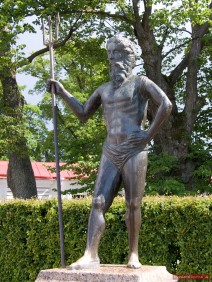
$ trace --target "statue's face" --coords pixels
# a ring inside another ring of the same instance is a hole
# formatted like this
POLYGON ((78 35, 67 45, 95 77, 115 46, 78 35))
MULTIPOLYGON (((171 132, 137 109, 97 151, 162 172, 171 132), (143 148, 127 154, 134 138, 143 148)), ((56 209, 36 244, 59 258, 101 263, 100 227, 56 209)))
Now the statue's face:
POLYGON ((124 57, 124 49, 122 45, 123 44, 110 43, 107 50, 109 62, 111 63, 119 61, 123 61, 124 57))
POLYGON ((108 44, 107 49, 108 56, 110 67, 110 76, 115 88, 118 88, 124 81, 132 72, 132 62, 130 54, 130 52, 127 47, 120 43, 114 42, 112 42, 108 44))

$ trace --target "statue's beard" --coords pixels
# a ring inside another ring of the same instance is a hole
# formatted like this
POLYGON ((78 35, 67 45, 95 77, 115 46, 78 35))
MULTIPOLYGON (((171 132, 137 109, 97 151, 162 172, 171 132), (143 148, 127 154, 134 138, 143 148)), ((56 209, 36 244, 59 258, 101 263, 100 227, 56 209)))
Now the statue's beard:
POLYGON ((123 62, 115 62, 110 64, 110 77, 113 84, 113 86, 115 89, 119 88, 126 79, 131 73, 131 68, 128 66, 130 65, 123 62))

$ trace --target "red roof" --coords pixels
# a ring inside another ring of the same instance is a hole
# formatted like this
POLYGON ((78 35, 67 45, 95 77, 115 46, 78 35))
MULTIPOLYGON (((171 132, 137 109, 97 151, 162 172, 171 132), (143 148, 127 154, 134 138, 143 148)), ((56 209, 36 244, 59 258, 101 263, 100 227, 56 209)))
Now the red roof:
MULTIPOLYGON (((55 163, 53 162, 33 162, 34 161, 31 162, 34 173, 35 178, 38 179, 55 179, 56 177, 56 173, 54 172, 50 172, 51 168, 55 168, 55 163)), ((7 175, 8 161, 0 161, 0 178, 7 178, 7 175)), ((74 174, 72 170, 70 169, 66 170, 61 170, 60 173, 60 177, 64 179, 69 179, 74 177, 74 174)), ((65 165, 65 163, 60 163, 60 166, 65 165)))
POLYGON ((7 176, 8 161, 0 161, 0 178, 6 178, 7 176))

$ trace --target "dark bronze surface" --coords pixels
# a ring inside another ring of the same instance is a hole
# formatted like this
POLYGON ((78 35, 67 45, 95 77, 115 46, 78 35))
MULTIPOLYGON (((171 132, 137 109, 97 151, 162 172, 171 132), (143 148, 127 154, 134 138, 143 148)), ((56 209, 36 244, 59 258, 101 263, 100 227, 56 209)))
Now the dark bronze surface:
POLYGON ((144 191, 147 165, 147 143, 151 141, 163 122, 169 115, 172 107, 171 103, 164 92, 154 83, 146 77, 133 75, 132 70, 135 65, 135 54, 133 45, 128 39, 120 36, 116 36, 108 40, 107 47, 108 56, 110 67, 110 81, 102 85, 92 94, 84 105, 79 102, 69 93, 64 88, 62 84, 54 80, 50 80, 49 86, 54 85, 56 94, 61 96, 66 102, 74 113, 80 120, 85 121, 102 105, 104 117, 107 129, 107 137, 104 146, 94 192, 92 207, 89 219, 88 229, 87 244, 84 256, 70 266, 71 269, 95 268, 100 265, 98 254, 98 248, 100 240, 105 228, 105 215, 118 191, 122 180, 124 184, 126 204, 127 208, 125 217, 128 232, 129 244, 129 250, 128 267, 133 268, 140 268, 141 264, 138 257, 138 239, 141 222, 141 202, 144 191), (153 121, 148 129, 144 131, 144 126, 146 119, 146 110, 150 99, 159 106, 153 121))

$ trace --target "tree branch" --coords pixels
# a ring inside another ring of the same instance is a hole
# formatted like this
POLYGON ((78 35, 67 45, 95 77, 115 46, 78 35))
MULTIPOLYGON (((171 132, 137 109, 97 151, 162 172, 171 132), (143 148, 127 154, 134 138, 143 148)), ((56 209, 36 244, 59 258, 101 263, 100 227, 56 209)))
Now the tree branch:
POLYGON ((104 20, 104 23, 107 23, 109 27, 109 29, 114 31, 115 33, 117 31, 113 26, 108 20, 104 20))
POLYGON ((132 2, 133 6, 133 9, 135 17, 136 22, 140 22, 140 18, 138 4, 139 2, 137 0, 133 0, 132 2))
POLYGON ((144 5, 145 11, 143 16, 142 23, 144 29, 147 30, 149 29, 149 19, 152 13, 152 5, 149 4, 149 0, 144 0, 144 5))
POLYGON ((161 51, 162 52, 165 42, 167 38, 169 27, 166 27, 164 34, 162 38, 162 40, 159 46, 159 47, 161 51))
POLYGON ((188 40, 183 43, 179 45, 178 45, 175 47, 171 49, 165 54, 162 56, 162 60, 163 59, 169 55, 169 54, 178 49, 185 46, 185 45, 191 41, 191 39, 188 40))
POLYGON ((185 29, 172 28, 172 30, 182 32, 188 33, 189 35, 193 34, 191 32, 185 29))
MULTIPOLYGON (((49 51, 49 46, 46 47, 35 52, 25 59, 20 62, 19 67, 21 67, 25 65, 32 62, 36 57, 45 53, 49 51), (27 60, 27 63, 26 62, 27 60)), ((54 49, 56 49, 65 45, 68 40, 70 39, 73 34, 73 33, 75 30, 76 29, 71 29, 68 34, 62 41, 54 43, 53 45, 54 49)))
MULTIPOLYGON (((71 38, 73 34, 78 28, 77 23, 81 17, 82 15, 81 13, 80 15, 76 20, 75 22, 71 27, 68 34, 67 35, 62 41, 54 43, 53 45, 54 49, 56 49, 65 45, 67 41, 71 38)), ((36 57, 45 53, 49 51, 49 46, 46 47, 35 52, 28 57, 23 60, 19 63, 18 67, 21 67, 27 64, 32 62, 36 57)))
POLYGON ((71 11, 68 12, 72 13, 79 13, 92 14, 105 17, 112 18, 116 20, 121 20, 126 22, 132 25, 134 25, 134 22, 131 20, 125 15, 115 14, 111 14, 110 12, 100 11, 89 9, 83 9, 85 10, 71 11))
POLYGON ((64 120, 61 112, 59 108, 58 109, 58 105, 57 107, 56 105, 57 115, 60 121, 64 126, 65 124, 65 129, 67 129, 75 139, 77 139, 77 135, 75 133, 71 128, 70 126, 67 126, 65 120, 64 120))
POLYGON ((188 65, 188 61, 189 57, 187 54, 182 60, 175 68, 171 73, 168 78, 169 81, 172 85, 176 83, 176 82, 182 74, 184 70, 185 70, 188 65))

